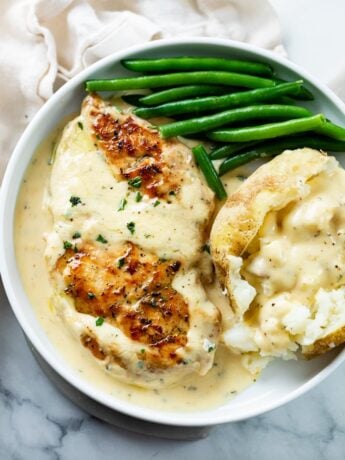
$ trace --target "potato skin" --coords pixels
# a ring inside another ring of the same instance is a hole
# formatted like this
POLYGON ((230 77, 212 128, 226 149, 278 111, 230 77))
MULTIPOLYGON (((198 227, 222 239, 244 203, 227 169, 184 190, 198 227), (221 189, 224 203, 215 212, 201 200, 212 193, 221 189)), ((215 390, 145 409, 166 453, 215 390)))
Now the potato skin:
POLYGON ((235 313, 238 311, 236 300, 233 294, 233 286, 229 275, 232 269, 229 255, 242 257, 251 242, 258 232, 264 221, 266 215, 271 211, 283 208, 290 202, 302 197, 305 192, 305 185, 308 180, 326 170, 336 168, 337 164, 336 160, 321 152, 308 148, 293 150, 287 150, 259 168, 240 186, 238 190, 229 196, 226 202, 216 217, 211 231, 210 242, 211 253, 221 285, 227 290, 231 306, 235 313))
POLYGON ((305 358, 310 359, 321 355, 341 345, 345 342, 345 325, 337 330, 330 334, 316 341, 312 345, 302 347, 302 353, 305 358))
MULTIPOLYGON (((266 215, 271 211, 275 211, 283 208, 293 201, 303 198, 307 190, 307 181, 325 171, 330 172, 338 167, 337 161, 323 152, 307 148, 292 151, 288 150, 256 170, 228 199, 216 218, 211 233, 210 244, 212 256, 221 285, 226 289, 231 307, 235 314, 235 318, 240 321, 242 312, 236 299, 233 279, 230 275, 234 269, 232 256, 246 258, 246 251, 258 232, 264 221, 266 215)), ((302 354, 308 359, 322 354, 345 342, 345 327, 341 327, 310 345, 302 347, 302 354)))

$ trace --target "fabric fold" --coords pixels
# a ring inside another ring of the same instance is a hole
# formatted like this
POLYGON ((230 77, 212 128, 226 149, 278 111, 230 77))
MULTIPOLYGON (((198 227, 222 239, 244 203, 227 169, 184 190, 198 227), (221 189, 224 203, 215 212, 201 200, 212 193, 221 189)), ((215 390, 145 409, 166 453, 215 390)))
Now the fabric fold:
POLYGON ((209 36, 227 38, 246 42, 280 52, 282 51, 279 22, 273 9, 266 0, 163 0, 62 0, 4 0, 0 6, 0 84, 3 89, 0 105, 0 181, 9 157, 19 137, 26 125, 44 102, 51 96, 56 88, 85 68, 103 57, 131 46, 162 38, 201 36, 209 36))

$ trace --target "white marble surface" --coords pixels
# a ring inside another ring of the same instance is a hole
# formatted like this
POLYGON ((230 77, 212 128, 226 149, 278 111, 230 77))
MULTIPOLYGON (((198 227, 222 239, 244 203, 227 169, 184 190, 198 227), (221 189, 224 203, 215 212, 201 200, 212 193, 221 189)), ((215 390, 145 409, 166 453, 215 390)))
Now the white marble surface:
MULTIPOLYGON (((160 440, 116 429, 84 413, 62 396, 52 385, 41 371, 28 349, 0 285, 1 320, 0 325, 0 460, 16 460, 141 459, 183 460, 193 458, 200 460, 212 459, 223 460, 232 458, 242 460, 276 458, 287 460, 294 458, 305 460, 339 460, 345 458, 345 366, 341 367, 329 378, 315 389, 297 400, 268 414, 247 421, 215 428, 206 439, 190 442, 160 440)), ((342 68, 343 46, 345 39, 345 1, 339 0, 271 0, 281 18, 285 44, 291 59, 307 68, 326 82, 342 68)))

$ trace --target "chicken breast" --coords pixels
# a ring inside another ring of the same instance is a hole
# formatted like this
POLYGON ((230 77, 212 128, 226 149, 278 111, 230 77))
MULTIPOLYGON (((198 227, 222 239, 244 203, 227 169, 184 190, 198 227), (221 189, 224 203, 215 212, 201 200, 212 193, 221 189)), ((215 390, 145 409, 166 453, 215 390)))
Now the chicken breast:
POLYGON ((190 373, 206 374, 212 365, 219 334, 219 312, 207 298, 200 281, 199 263, 202 258, 207 229, 214 205, 214 195, 201 179, 189 149, 179 141, 163 141, 156 130, 146 122, 132 115, 130 108, 119 101, 110 104, 93 94, 84 99, 81 115, 66 126, 56 152, 47 200, 54 222, 53 231, 47 235, 46 258, 54 288, 53 304, 75 336, 105 370, 124 381, 145 387, 156 387, 174 384, 190 373))
POLYGON ((345 341, 345 200, 343 192, 345 173, 334 158, 312 149, 301 149, 294 151, 287 151, 259 168, 229 198, 217 216, 211 232, 211 250, 220 280, 234 314, 223 335, 223 340, 233 351, 243 354, 247 367, 256 372, 274 357, 294 358, 299 350, 308 358, 332 349, 345 341))

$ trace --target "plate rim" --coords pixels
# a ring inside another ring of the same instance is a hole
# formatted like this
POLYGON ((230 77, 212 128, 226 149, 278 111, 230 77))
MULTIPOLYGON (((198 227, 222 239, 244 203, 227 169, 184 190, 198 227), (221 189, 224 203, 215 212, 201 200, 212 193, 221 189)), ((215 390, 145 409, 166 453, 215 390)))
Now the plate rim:
MULTIPOLYGON (((26 128, 18 141, 9 161, 0 190, 0 270, 5 291, 12 309, 21 327, 36 349, 49 365, 62 377, 80 391, 93 399, 109 408, 134 417, 151 422, 186 427, 209 426, 243 420, 266 413, 295 399, 308 391, 329 376, 345 359, 345 348, 329 364, 310 379, 295 390, 269 404, 262 407, 252 409, 240 414, 227 413, 223 414, 209 414, 214 409, 194 412, 183 412, 157 411, 153 409, 135 405, 105 393, 72 374, 68 367, 68 362, 64 365, 54 362, 52 357, 35 332, 35 328, 28 322, 16 293, 15 287, 12 281, 13 270, 19 274, 14 249, 13 229, 15 204, 17 197, 11 196, 11 187, 12 179, 16 172, 17 166, 26 143, 30 140, 30 135, 44 119, 54 105, 73 89, 80 85, 93 74, 113 62, 118 62, 129 55, 162 47, 183 44, 187 46, 205 44, 254 53, 258 58, 269 59, 297 73, 314 85, 345 115, 345 105, 328 87, 302 68, 284 57, 252 45, 227 39, 203 37, 161 39, 134 46, 115 52, 91 65, 79 73, 66 83, 40 108, 26 128), (5 219, 11 217, 9 226, 5 219)), ((27 301, 31 304, 30 300, 26 294, 27 301)))

